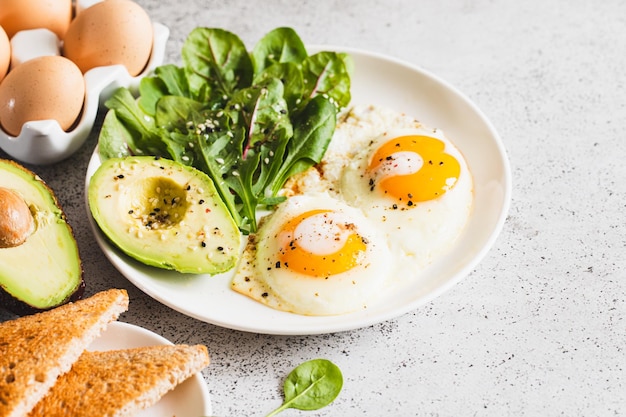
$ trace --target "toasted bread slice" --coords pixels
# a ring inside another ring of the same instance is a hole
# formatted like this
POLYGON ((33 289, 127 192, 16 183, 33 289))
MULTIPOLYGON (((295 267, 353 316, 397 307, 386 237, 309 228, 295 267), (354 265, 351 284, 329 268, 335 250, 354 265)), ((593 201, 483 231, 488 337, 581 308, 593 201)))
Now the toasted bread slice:
POLYGON ((49 392, 35 407, 29 416, 115 417, 132 416, 138 412, 156 403, 160 398, 177 385, 201 370, 210 363, 206 345, 160 345, 156 346, 97 352, 85 351, 69 372, 61 376, 49 392))
POLYGON ((56 382, 59 376, 68 371, 90 343, 99 336, 109 322, 116 320, 120 314, 128 309, 128 296, 126 291, 114 289, 98 293, 86 299, 64 305, 48 311, 2 323, 0 323, 0 417, 14 417, 27 415, 56 382))

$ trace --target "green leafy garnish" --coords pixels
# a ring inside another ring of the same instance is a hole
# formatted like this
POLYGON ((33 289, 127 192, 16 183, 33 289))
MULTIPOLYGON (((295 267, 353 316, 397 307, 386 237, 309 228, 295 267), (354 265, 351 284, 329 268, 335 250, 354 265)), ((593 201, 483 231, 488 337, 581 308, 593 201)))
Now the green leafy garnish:
POLYGON ((250 52, 236 35, 222 29, 196 28, 189 34, 182 48, 182 67, 171 64, 158 67, 153 76, 142 78, 137 99, 125 88, 118 89, 104 104, 109 108, 99 138, 99 152, 102 159, 135 155, 153 155, 171 159, 204 171, 211 177, 221 197, 241 230, 245 233, 257 231, 256 212, 258 207, 270 207, 285 199, 278 193, 290 176, 303 171, 321 160, 334 132, 338 111, 350 102, 350 75, 352 64, 349 55, 327 51, 309 55, 294 29, 283 27, 268 32, 250 52))
POLYGON ((265 417, 271 417, 287 409, 291 408, 301 410, 316 410, 325 407, 335 400, 342 388, 343 384, 343 377, 339 368, 329 360, 323 359, 315 359, 303 363, 294 369, 288 376, 283 387, 285 396, 283 404, 265 417))

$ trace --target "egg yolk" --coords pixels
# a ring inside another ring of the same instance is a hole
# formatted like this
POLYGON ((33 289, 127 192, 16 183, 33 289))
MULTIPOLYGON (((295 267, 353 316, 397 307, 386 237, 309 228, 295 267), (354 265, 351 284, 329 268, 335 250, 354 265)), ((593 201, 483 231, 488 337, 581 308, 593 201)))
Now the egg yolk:
POLYGON ((313 277, 327 277, 348 271, 358 265, 366 250, 366 243, 363 238, 356 233, 354 224, 340 219, 336 219, 331 210, 318 209, 306 212, 290 220, 284 224, 279 235, 280 249, 279 259, 282 266, 299 273, 313 277))
POLYGON ((454 186, 460 174, 460 164, 453 156, 444 152, 445 142, 432 137, 419 135, 408 135, 398 137, 388 141, 378 148, 370 160, 368 168, 371 189, 378 185, 383 192, 400 202, 405 202, 409 207, 418 202, 424 202, 438 198, 454 186))

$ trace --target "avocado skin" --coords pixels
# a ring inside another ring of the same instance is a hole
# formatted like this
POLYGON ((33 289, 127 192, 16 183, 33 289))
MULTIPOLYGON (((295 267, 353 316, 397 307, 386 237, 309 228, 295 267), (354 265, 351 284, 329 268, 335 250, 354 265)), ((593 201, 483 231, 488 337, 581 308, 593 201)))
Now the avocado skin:
MULTIPOLYGON (((42 308, 34 306, 27 301, 16 297, 5 288, 4 284, 0 279, 0 308, 20 316, 33 314, 44 311, 49 310, 64 304, 82 299, 86 286, 83 274, 83 267, 81 258, 78 255, 76 261, 78 263, 77 267, 80 272, 80 278, 77 284, 67 295, 61 302, 42 308)), ((0 177, 5 170, 13 169, 17 172, 21 172, 32 181, 37 181, 37 184, 45 189, 50 198, 51 202, 60 213, 60 221, 64 222, 68 233, 72 240, 76 244, 72 228, 68 222, 65 213, 62 209, 52 189, 36 174, 13 160, 0 159, 0 177)))
POLYGON ((0 287, 0 305, 4 309, 13 313, 19 316, 23 316, 30 315, 52 309, 64 304, 77 301, 83 298, 86 286, 84 279, 82 279, 77 289, 71 294, 61 303, 55 306, 43 309, 35 307, 23 301, 17 299, 0 287))

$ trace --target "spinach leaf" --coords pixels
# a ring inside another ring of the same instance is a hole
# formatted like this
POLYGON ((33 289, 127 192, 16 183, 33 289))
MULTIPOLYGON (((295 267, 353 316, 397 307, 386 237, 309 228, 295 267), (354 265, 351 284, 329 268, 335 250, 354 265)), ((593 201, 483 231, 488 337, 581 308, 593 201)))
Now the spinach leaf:
POLYGON ((304 90, 304 84, 302 72, 297 64, 290 62, 285 62, 281 63, 277 63, 264 69, 255 79, 255 84, 261 84, 272 78, 279 79, 283 83, 284 89, 284 97, 290 111, 294 110, 302 99, 302 95, 304 90))
POLYGON ((294 369, 288 376, 284 384, 284 390, 285 398, 283 404, 265 417, 272 417, 280 412, 290 408, 301 410, 316 410, 326 406, 333 402, 341 391, 343 384, 343 377, 339 368, 330 361, 323 359, 317 359, 305 362, 294 369))
POLYGON ((244 44, 236 35, 222 29, 212 28, 195 28, 188 36, 183 46, 182 56, 189 83, 190 91, 196 98, 200 98, 206 94, 203 89, 207 89, 212 99, 219 100, 223 96, 230 97, 236 90, 250 86, 253 76, 252 61, 244 44))
POLYGON ((155 69, 155 75, 164 83, 168 95, 178 96, 190 98, 194 98, 194 95, 192 94, 186 74, 183 68, 178 67, 172 64, 169 64, 160 66, 155 69))
POLYGON ((99 154, 104 158, 137 154, 145 154, 159 156, 167 156, 167 150, 158 133, 153 118, 143 112, 128 89, 119 87, 104 104, 113 112, 105 117, 99 140, 99 154))
POLYGON ((251 53, 255 76, 257 76, 267 68, 277 63, 294 63, 298 64, 304 60, 308 55, 305 47, 299 36, 292 28, 286 27, 281 27, 273 30, 268 33, 256 44, 251 53))
POLYGON ((157 103, 154 118, 156 126, 160 128, 164 128, 170 131, 175 130, 182 130, 187 123, 191 114, 200 112, 203 108, 203 104, 194 100, 187 98, 167 95, 160 98, 157 103))
POLYGON ((339 108, 345 107, 351 101, 350 86, 350 76, 345 63, 347 57, 334 52, 327 51, 323 51, 308 57, 303 61, 302 68, 304 80, 306 87, 305 96, 312 97, 316 95, 325 95, 334 101, 339 108))
POLYGON ((297 174, 320 162, 331 140, 336 124, 336 108, 330 101, 320 95, 311 100, 299 115, 294 124, 296 126, 293 138, 289 143, 284 161, 276 175, 272 188, 272 194, 276 194, 290 176, 297 174))
POLYGON ((115 111, 111 110, 106 115, 100 133, 100 137, 98 149, 99 154, 102 159, 106 159, 118 157, 123 157, 132 155, 131 149, 136 149, 137 147, 134 143, 133 134, 118 118, 115 111))

